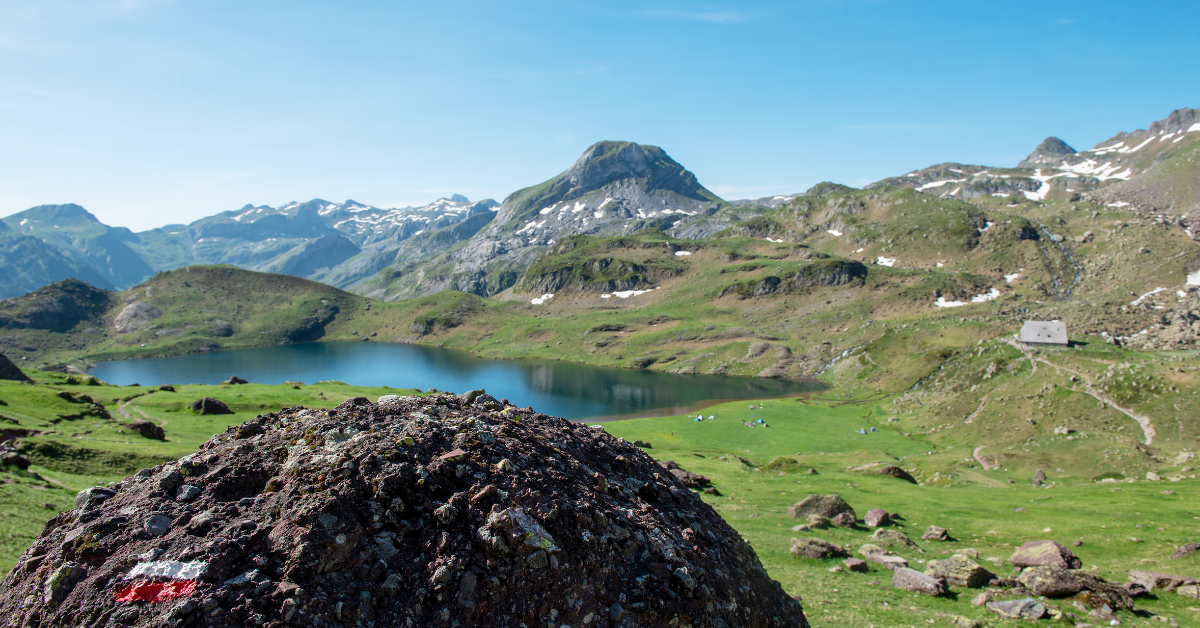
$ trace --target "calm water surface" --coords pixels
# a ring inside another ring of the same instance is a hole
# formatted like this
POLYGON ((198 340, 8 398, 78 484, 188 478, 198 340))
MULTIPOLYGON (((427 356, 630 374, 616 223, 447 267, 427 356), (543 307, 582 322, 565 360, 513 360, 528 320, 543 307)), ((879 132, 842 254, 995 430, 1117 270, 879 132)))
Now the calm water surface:
POLYGON ((697 375, 683 375, 600 367, 545 360, 484 360, 462 352, 423 346, 369 342, 326 342, 243 349, 172 357, 102 362, 89 372, 97 377, 117 385, 206 384, 217 384, 235 375, 256 383, 279 384, 288 381, 315 382, 335 379, 353 385, 446 390, 456 392, 483 388, 496 397, 549 414, 574 419, 620 415, 648 414, 665 411, 679 413, 710 401, 769 397, 821 390, 824 386, 818 383, 697 375))

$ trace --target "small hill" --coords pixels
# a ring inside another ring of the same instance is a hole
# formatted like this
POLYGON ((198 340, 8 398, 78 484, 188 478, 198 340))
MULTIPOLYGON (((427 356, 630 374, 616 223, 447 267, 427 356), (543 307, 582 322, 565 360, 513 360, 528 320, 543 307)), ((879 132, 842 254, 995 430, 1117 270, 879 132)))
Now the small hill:
POLYGON ((76 280, 64 281, 0 303, 0 348, 10 355, 20 355, 44 370, 82 371, 91 360, 144 356, 182 354, 228 348, 311 341, 332 336, 343 339, 361 339, 380 332, 395 335, 407 330, 386 322, 392 320, 368 299, 299 277, 242 270, 232 266, 195 266, 160 273, 122 294, 98 289, 76 280))

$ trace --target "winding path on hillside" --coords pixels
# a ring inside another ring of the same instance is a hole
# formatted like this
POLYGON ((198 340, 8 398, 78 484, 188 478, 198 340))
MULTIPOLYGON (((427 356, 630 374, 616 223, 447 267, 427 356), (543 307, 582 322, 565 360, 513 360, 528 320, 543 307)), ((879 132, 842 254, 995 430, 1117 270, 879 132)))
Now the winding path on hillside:
POLYGON ((978 462, 985 471, 999 468, 998 464, 989 463, 986 459, 983 458, 980 452, 987 446, 985 445, 980 445, 974 449, 972 454, 974 459, 978 462))
POLYGON ((1156 437, 1156 431, 1150 418, 1121 406, 1100 392, 1094 385, 1092 380, 1086 373, 1053 363, 1044 358, 1036 357, 1021 346, 1014 340, 1008 339, 1007 342, 1022 352, 1032 363, 1040 362, 1046 365, 1072 374, 1079 377, 1085 388, 1084 392, 1098 401, 1124 414, 1138 423, 1144 434, 1146 445, 1151 445, 1156 437))

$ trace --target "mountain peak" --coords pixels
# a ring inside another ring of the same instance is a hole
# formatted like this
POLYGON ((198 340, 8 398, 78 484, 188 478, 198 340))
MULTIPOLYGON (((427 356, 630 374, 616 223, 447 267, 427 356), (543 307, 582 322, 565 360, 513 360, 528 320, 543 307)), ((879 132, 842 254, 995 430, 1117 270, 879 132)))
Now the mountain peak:
POLYGON ((581 188, 592 189, 614 180, 629 177, 641 178, 647 176, 656 164, 681 167, 661 149, 655 146, 644 146, 632 142, 610 141, 601 141, 588 148, 564 174, 573 188, 581 188))
POLYGON ((1047 138, 1024 160, 1017 165, 1018 168, 1033 168, 1051 165, 1056 165, 1060 162, 1062 157, 1077 154, 1076 150, 1059 138, 1052 136, 1047 138))
POLYGON ((452 202, 461 203, 465 203, 470 202, 468 198, 461 194, 455 193, 450 196, 448 200, 452 202))
POLYGON ((95 223, 100 223, 97 218, 81 206, 71 203, 57 205, 41 205, 23 211, 8 217, 14 219, 23 219, 28 218, 39 221, 48 222, 79 221, 95 223))

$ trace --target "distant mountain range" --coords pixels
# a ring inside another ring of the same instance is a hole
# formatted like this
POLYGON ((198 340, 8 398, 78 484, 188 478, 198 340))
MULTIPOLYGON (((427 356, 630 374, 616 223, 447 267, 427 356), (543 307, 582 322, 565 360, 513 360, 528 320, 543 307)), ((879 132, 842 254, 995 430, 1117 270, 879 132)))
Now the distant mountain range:
MULTIPOLYGON (((103 224, 79 205, 41 205, 4 218, 0 224, 0 262, 8 271, 0 280, 0 297, 12 297, 61 279, 77 278, 104 289, 125 289, 160 271, 196 264, 229 264, 248 269, 305 277, 365 295, 389 300, 426 295, 448 289, 489 296, 512 287, 536 257, 565 237, 576 234, 620 235, 648 229, 687 239, 704 238, 802 196, 825 194, 831 184, 821 184, 808 192, 729 202, 715 195, 659 147, 608 141, 590 146, 569 169, 543 183, 513 192, 501 205, 490 199, 473 203, 458 194, 423 206, 385 209, 351 201, 334 203, 318 199, 276 207, 249 205, 182 225, 171 225, 139 233, 103 224)), ((1056 137, 1048 138, 1014 168, 942 163, 874 183, 866 188, 903 187, 946 198, 1011 197, 1016 203, 1088 197, 1108 205, 1174 215, 1192 232, 1200 232, 1200 109, 1180 109, 1145 129, 1117 135, 1081 152, 1056 137)))

